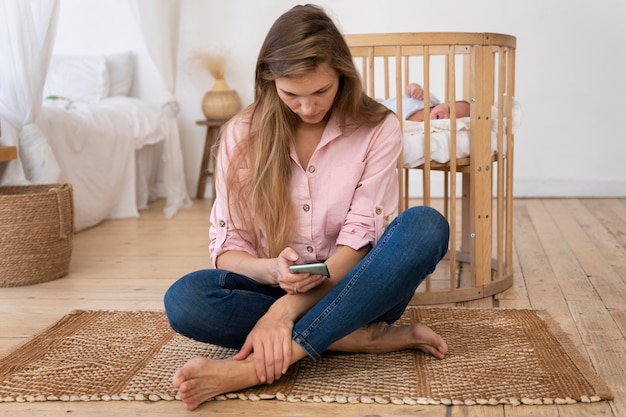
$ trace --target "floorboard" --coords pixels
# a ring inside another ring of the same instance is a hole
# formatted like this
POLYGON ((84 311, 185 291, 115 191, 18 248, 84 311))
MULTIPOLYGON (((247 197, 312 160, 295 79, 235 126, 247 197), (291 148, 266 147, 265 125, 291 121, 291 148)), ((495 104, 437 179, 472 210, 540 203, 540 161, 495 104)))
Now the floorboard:
MULTIPOLYGON (((561 325, 578 349, 610 387, 616 397, 616 401, 562 406, 407 406, 364 404, 320 404, 267 401, 256 402, 235 400, 207 402, 191 415, 254 416, 324 416, 339 415, 349 417, 384 416, 467 417, 559 417, 592 416, 626 417, 626 199, 516 199, 514 205, 514 285, 494 297, 457 304, 461 306, 488 308, 529 308, 546 309, 561 325)), ((111 220, 76 234, 70 274, 62 279, 36 285, 12 288, 0 288, 0 352, 9 351, 74 309, 162 310, 162 294, 174 280, 192 270, 209 267, 208 242, 209 201, 195 201, 193 206, 167 220, 162 216, 163 201, 156 201, 136 219, 111 220)), ((149 416, 153 417, 190 415, 179 402, 156 402, 30 403, 26 404, 0 403, 0 416, 22 417, 31 416, 149 416)))

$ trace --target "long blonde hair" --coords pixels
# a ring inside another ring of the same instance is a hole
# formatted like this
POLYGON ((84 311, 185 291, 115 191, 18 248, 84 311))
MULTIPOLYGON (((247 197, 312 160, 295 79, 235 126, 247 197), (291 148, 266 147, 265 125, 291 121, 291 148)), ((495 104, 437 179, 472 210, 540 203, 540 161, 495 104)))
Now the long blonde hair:
POLYGON ((282 101, 277 94, 275 80, 282 77, 297 77, 309 73, 322 63, 328 64, 339 75, 339 88, 331 111, 336 112, 343 130, 364 125, 373 126, 379 124, 389 112, 387 108, 366 96, 362 91, 360 75, 356 69, 346 42, 334 23, 321 8, 311 5, 294 7, 279 17, 269 31, 260 50, 256 65, 254 102, 246 111, 251 119, 249 135, 241 141, 228 170, 225 177, 228 203, 232 214, 252 229, 255 242, 247 241, 251 246, 262 250, 266 256, 275 257, 292 241, 295 228, 295 213, 291 204, 290 191, 291 165, 290 148, 299 119, 282 101), (242 178, 237 168, 245 161, 249 167, 248 175, 242 178), (264 237, 268 247, 260 247, 264 237))

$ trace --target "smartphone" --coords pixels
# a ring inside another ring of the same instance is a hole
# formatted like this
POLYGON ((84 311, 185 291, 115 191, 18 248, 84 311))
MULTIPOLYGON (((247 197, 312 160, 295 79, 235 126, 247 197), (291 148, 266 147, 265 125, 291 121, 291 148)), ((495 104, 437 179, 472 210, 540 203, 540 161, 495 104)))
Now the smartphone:
POLYGON ((293 273, 307 273, 326 276, 326 277, 330 277, 329 272, 325 263, 314 263, 310 264, 291 265, 288 269, 293 273))

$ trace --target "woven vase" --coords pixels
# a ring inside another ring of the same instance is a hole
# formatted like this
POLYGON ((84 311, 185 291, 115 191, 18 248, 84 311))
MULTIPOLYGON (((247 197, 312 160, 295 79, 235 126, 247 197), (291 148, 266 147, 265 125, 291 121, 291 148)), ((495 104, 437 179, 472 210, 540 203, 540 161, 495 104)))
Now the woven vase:
POLYGON ((214 84, 213 88, 204 95, 202 102, 202 109, 204 114, 207 119, 227 119, 231 117, 241 110, 242 106, 238 93, 230 88, 224 79, 217 79, 214 84))

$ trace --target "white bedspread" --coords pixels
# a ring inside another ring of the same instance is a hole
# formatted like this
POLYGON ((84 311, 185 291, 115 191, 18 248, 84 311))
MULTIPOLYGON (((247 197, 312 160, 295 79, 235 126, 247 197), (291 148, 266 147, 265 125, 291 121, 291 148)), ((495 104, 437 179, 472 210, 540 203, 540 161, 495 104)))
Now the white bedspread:
POLYGON ((95 103, 69 102, 65 100, 46 100, 36 123, 45 135, 62 169, 60 181, 73 184, 76 229, 81 230, 95 225, 108 218, 138 217, 137 205, 135 151, 146 145, 164 140, 160 109, 148 105, 135 98, 118 96, 107 98, 95 103))

